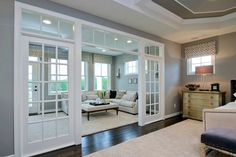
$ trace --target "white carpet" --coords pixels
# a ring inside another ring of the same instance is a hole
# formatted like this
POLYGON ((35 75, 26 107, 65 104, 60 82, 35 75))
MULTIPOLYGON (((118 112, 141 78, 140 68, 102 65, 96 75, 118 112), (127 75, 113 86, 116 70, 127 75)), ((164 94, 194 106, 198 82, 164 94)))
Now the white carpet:
POLYGON ((116 115, 116 111, 111 110, 107 112, 104 111, 90 114, 90 119, 88 122, 87 118, 87 114, 85 113, 82 114, 82 134, 83 136, 102 131, 118 127, 134 123, 138 121, 138 115, 134 115, 122 112, 120 112, 120 110, 118 115, 116 115))
MULTIPOLYGON (((92 154, 91 154, 86 157, 200 157, 200 136, 203 130, 202 123, 198 121, 190 120, 186 120, 176 124, 160 130, 129 141, 92 154)), ((210 157, 222 157, 224 156, 214 152, 207 156, 210 157)))

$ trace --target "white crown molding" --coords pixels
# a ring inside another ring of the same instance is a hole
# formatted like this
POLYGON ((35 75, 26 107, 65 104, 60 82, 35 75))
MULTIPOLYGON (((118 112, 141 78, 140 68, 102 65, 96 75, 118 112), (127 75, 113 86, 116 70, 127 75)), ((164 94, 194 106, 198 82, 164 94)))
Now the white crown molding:
MULTIPOLYGON (((164 23, 172 27, 173 28, 179 28, 184 26, 182 25, 197 24, 206 24, 215 23, 219 24, 227 20, 231 20, 236 18, 236 13, 232 13, 221 17, 201 18, 189 19, 184 19, 178 16, 166 9, 159 5, 155 3, 151 0, 129 0, 131 1, 123 0, 112 0, 127 7, 137 11, 151 18, 164 23)), ((176 1, 178 0, 174 0, 176 1)))
POLYGON ((175 2, 176 2, 189 11, 194 14, 205 14, 218 13, 222 13, 228 11, 232 9, 235 9, 236 7, 236 6, 226 9, 223 10, 213 11, 202 12, 198 11, 200 12, 194 11, 190 8, 178 0, 175 0, 175 2))

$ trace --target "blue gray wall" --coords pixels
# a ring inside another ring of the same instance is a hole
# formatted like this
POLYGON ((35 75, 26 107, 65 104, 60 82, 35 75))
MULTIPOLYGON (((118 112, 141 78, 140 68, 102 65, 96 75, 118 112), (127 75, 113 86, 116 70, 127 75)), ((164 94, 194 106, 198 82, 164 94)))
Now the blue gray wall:
MULTIPOLYGON (((0 92, 0 103, 1 107, 0 112, 0 122, 1 126, 0 131, 0 156, 10 155, 14 153, 13 131, 13 117, 14 119, 13 112, 14 114, 13 105, 14 107, 13 101, 14 89, 13 85, 14 71, 13 67, 14 63, 13 49, 14 45, 13 41, 14 41, 13 31, 14 23, 14 0, 1 0, 0 3, 0 49, 0 74, 1 72, 0 81, 0 89, 2 89, 0 92)), ((166 81, 165 85, 166 101, 166 114, 170 114, 179 111, 180 98, 179 91, 181 87, 181 45, 164 39, 157 36, 146 33, 111 21, 92 15, 67 7, 51 2, 47 0, 17 0, 19 1, 64 14, 86 20, 92 22, 110 27, 119 30, 147 38, 152 40, 161 42, 165 44, 165 75, 166 81), (172 107, 175 102, 177 104, 177 108, 172 107)))
POLYGON ((115 59, 115 72, 118 72, 118 69, 120 69, 120 76, 119 78, 115 77, 115 89, 131 91, 138 91, 138 84, 129 83, 128 81, 129 79, 138 78, 138 75, 125 75, 125 70, 124 72, 125 66, 125 62, 138 60, 138 56, 131 55, 125 54, 121 54, 123 55, 116 56, 115 59))
POLYGON ((10 155, 13 154, 14 146, 13 138, 14 136, 13 126, 14 126, 13 122, 14 115, 13 117, 14 109, 13 111, 14 101, 14 92, 13 88, 14 88, 13 84, 14 80, 14 55, 13 57, 14 51, 14 0, 0 0, 0 90, 0 145, 0 156, 10 155))

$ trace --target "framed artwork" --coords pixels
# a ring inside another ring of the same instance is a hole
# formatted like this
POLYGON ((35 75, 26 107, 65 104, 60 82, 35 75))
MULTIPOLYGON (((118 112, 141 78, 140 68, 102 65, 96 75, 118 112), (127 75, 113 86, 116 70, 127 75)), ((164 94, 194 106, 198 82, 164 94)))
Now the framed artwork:
POLYGON ((137 78, 133 78, 133 84, 137 84, 138 83, 138 79, 137 78))
POLYGON ((129 84, 132 84, 132 78, 129 78, 128 81, 129 84))

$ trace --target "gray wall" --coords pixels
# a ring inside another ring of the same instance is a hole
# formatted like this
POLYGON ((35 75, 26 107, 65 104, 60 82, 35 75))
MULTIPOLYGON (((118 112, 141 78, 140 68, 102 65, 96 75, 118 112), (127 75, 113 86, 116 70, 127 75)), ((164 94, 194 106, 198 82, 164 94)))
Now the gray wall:
POLYGON ((1 123, 0 130, 0 156, 10 155, 13 154, 14 150, 14 143, 13 139, 14 135, 13 126, 14 126, 13 122, 14 115, 13 117, 14 112, 13 108, 14 104, 14 95, 13 86, 14 80, 13 82, 14 76, 14 55, 13 57, 14 49, 14 0, 1 0, 0 3, 0 59, 0 113, 0 125, 1 123))
POLYGON ((131 55, 125 54, 122 55, 116 56, 115 59, 115 71, 117 74, 119 68, 120 70, 120 78, 115 77, 115 89, 123 90, 134 91, 138 91, 138 84, 130 84, 128 83, 128 79, 133 78, 138 78, 138 75, 125 75, 124 69, 126 68, 124 66, 125 62, 138 60, 138 56, 131 55))
MULTIPOLYGON (((222 91, 226 91, 226 102, 230 102, 230 80, 235 79, 236 79, 236 73, 235 69, 236 65, 236 43, 235 45, 236 37, 236 32, 228 34, 227 34, 215 37, 188 43, 182 45, 182 54, 184 58, 184 47, 198 43, 205 42, 211 40, 216 40, 217 42, 217 51, 215 63, 216 63, 215 68, 215 74, 211 76, 207 76, 205 79, 209 89, 211 83, 220 83, 220 90, 222 91)), ((186 73, 186 69, 185 62, 183 59, 183 70, 184 68, 183 75, 183 82, 184 84, 193 83, 197 83, 201 84, 201 78, 198 77, 194 75, 192 76, 187 76, 186 73)))

